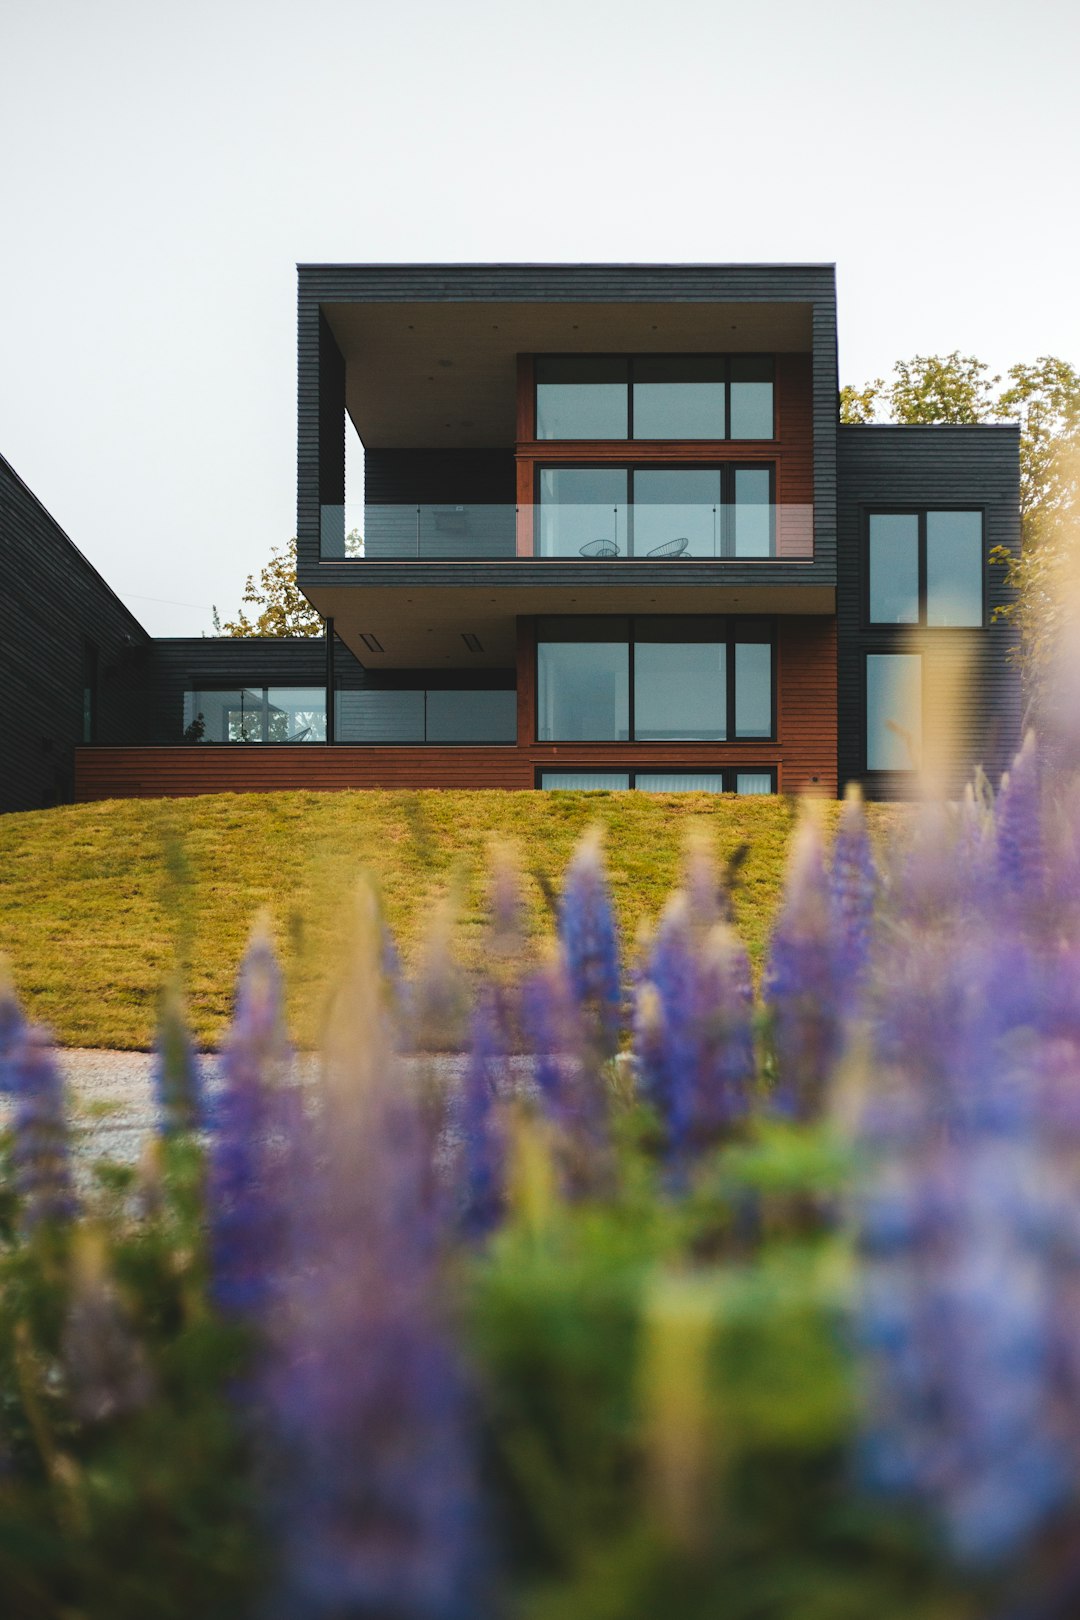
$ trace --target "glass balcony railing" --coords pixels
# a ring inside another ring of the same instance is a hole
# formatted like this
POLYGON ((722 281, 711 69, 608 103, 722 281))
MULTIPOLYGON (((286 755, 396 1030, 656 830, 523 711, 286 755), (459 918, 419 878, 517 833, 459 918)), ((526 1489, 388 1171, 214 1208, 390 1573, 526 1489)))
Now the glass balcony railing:
POLYGON ((428 561, 550 559, 615 562, 620 560, 809 561, 813 559, 813 509, 811 505, 749 501, 727 504, 657 503, 639 501, 617 505, 556 503, 519 506, 483 504, 371 505, 356 511, 339 505, 321 508, 321 559, 330 561, 428 561))

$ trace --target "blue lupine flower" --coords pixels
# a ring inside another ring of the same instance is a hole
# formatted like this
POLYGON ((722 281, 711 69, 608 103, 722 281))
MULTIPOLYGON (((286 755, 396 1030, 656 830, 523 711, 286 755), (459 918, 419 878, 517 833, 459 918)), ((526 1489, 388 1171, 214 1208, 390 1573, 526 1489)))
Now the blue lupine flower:
POLYGON ((22 1220, 27 1230, 69 1221, 77 1212, 69 1154, 69 1139, 62 1076, 47 1032, 39 1026, 25 1025, 16 1037, 7 1061, 8 1087, 14 1098, 11 1156, 16 1188, 22 1202, 22 1220))
POLYGON ((256 1319, 265 1309, 270 1297, 281 1222, 280 1189, 274 1184, 277 1170, 271 1145, 275 1122, 274 1094, 287 1058, 283 1021, 283 992, 280 972, 269 937, 260 931, 253 937, 240 968, 235 1013, 221 1056, 222 1087, 214 1105, 208 1188, 212 1289, 217 1305, 230 1314, 256 1319))
POLYGON ((1045 896, 1046 874, 1039 756, 1034 733, 1029 731, 1005 781, 995 805, 996 871, 999 888, 1004 900, 1027 907, 1037 907, 1045 896))
POLYGON ((341 1075, 323 1102, 311 1195, 294 1213, 289 1266, 275 1329, 267 1386, 267 1425, 277 1457, 275 1503, 277 1537, 283 1564, 279 1610, 289 1620, 328 1620, 341 1615, 419 1620, 471 1620, 489 1610, 475 1468, 469 1433, 466 1382, 448 1336, 439 1263, 440 1246, 429 1199, 428 1144, 415 1100, 389 1052, 360 1057, 365 1072, 341 1075))
POLYGON ((834 842, 829 877, 832 925, 840 986, 846 1007, 855 1005, 868 972, 879 881, 861 796, 856 788, 849 786, 834 842))
POLYGON ((610 1056, 618 1050, 622 1005, 621 971, 617 928, 601 851, 599 832, 594 829, 583 837, 568 867, 558 912, 558 931, 564 952, 570 988, 600 1052, 610 1056))
POLYGON ((158 1030, 154 1075, 160 1132, 166 1137, 198 1129, 205 1122, 205 1108, 200 1060, 190 1036, 179 992, 172 986, 163 998, 158 1030))
POLYGON ((720 924, 703 937, 693 926, 689 901, 679 893, 666 906, 643 972, 644 984, 638 998, 635 1051, 640 1092, 655 1109, 664 1128, 668 1155, 677 1167, 691 1153, 717 1141, 746 1112, 754 1069, 751 980, 746 953, 727 927, 720 924))
POLYGON ((778 1080, 777 1103, 798 1118, 812 1117, 819 1109, 824 1091, 840 1055, 842 1043, 841 986, 831 931, 831 906, 820 831, 816 818, 805 813, 793 839, 783 901, 772 935, 764 979, 764 995, 771 1019, 771 1036, 778 1080))
POLYGON ((503 1205, 505 1168, 502 1135, 497 1113, 499 1078, 505 1073, 506 1057, 493 990, 486 986, 479 996, 473 1018, 466 1069, 455 1112, 460 1141, 459 1165, 464 1203, 462 1218, 464 1229, 471 1236, 483 1236, 497 1224, 503 1205))

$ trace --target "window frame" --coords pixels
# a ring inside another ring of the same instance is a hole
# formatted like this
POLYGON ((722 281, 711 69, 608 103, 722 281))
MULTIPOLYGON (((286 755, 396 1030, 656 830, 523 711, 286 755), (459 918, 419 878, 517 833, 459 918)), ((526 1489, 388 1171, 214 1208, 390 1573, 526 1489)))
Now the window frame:
POLYGON ((864 628, 879 631, 889 630, 896 634, 910 633, 914 631, 937 633, 963 633, 986 629, 989 576, 989 555, 986 543, 986 509, 984 504, 976 502, 934 502, 922 505, 893 503, 886 506, 878 504, 864 508, 862 550, 863 569, 862 592, 862 616, 864 628), (947 625, 931 624, 927 622, 928 563, 927 517, 931 513, 977 513, 980 519, 981 531, 980 575, 981 615, 978 623, 969 625, 947 625), (915 516, 918 523, 917 585, 918 617, 913 621, 902 623, 874 619, 871 615, 872 586, 870 537, 872 519, 881 516, 915 516))
MULTIPOLYGON (((602 560, 611 564, 659 560, 631 550, 634 534, 634 477, 639 472, 718 472, 720 476, 720 502, 719 549, 714 558, 687 556, 692 562, 718 560, 756 563, 776 561, 776 501, 777 463, 773 460, 748 460, 740 457, 713 462, 694 462, 681 458, 673 461, 651 462, 600 463, 577 458, 567 461, 537 461, 533 469, 533 502, 538 524, 542 509, 540 479, 545 472, 592 471, 625 472, 627 476, 627 555, 602 560), (741 556, 734 550, 736 534, 734 493, 738 471, 764 471, 769 475, 769 551, 764 554, 741 556)), ((568 555, 554 560, 572 562, 580 560, 568 555)))
MULTIPOLYGON (((626 739, 540 738, 540 683, 539 664, 541 639, 538 620, 533 652, 534 713, 533 740, 538 746, 634 746, 711 748, 750 743, 771 744, 777 742, 778 698, 778 635, 776 618, 765 615, 685 615, 680 617, 699 619, 715 619, 719 632, 715 639, 725 645, 725 735, 723 739, 679 739, 669 742, 652 738, 639 741, 636 736, 636 684, 634 650, 637 640, 636 625, 643 620, 681 616, 649 614, 611 615, 627 619, 629 628, 625 645, 628 662, 628 681, 627 692, 629 735, 626 739), (767 644, 770 649, 770 734, 766 737, 739 737, 735 733, 736 693, 735 668, 735 647, 739 644, 767 644), (740 626, 762 626, 763 634, 740 634, 740 626)), ((542 617, 571 620, 576 616, 556 614, 542 617)))
MULTIPOLYGON (((609 791, 664 791, 658 790, 637 789, 636 776, 653 774, 669 769, 655 764, 621 767, 607 764, 597 767, 583 765, 536 765, 534 772, 534 789, 542 791, 598 792, 609 791), (544 789, 542 779, 544 775, 555 774, 562 770, 568 774, 578 770, 587 770, 596 776, 629 777, 629 789, 544 789)), ((739 774, 769 775, 772 783, 771 795, 740 795, 747 798, 775 796, 779 794, 778 764, 751 766, 744 762, 737 764, 718 763, 712 767, 711 774, 720 774, 726 783, 720 792, 737 796, 734 784, 739 774)), ((670 767, 670 774, 704 774, 703 769, 679 766, 670 767)), ((672 792, 691 791, 706 791, 693 789, 673 789, 672 792)))
POLYGON ((533 375, 532 402, 534 443, 543 444, 603 443, 608 444, 634 443, 647 444, 687 443, 702 444, 726 443, 739 444, 775 443, 777 439, 777 409, 776 352, 756 351, 695 352, 675 351, 627 353, 607 352, 546 352, 533 354, 533 375), (634 438, 634 365, 638 359, 654 361, 707 360, 718 362, 723 371, 725 431, 722 438, 677 439, 634 438), (575 360, 625 361, 627 365, 627 434, 625 439, 559 439, 538 437, 539 412, 537 362, 575 360), (772 368, 772 391, 771 434, 765 438, 733 438, 731 432, 731 363, 731 359, 768 361, 772 368))

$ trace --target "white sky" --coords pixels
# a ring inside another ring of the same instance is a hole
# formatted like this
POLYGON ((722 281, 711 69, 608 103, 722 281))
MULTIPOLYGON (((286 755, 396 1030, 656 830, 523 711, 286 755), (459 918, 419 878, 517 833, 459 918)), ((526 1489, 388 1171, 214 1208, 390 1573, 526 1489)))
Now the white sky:
POLYGON ((974 351, 996 367, 1053 352, 1080 365, 1078 210, 1080 0, 564 0, 523 6, 496 0, 0 0, 0 449, 151 632, 195 635, 210 627, 209 603, 231 614, 249 573, 295 531, 295 264, 298 260, 837 261, 842 381, 862 381, 915 352, 974 351))

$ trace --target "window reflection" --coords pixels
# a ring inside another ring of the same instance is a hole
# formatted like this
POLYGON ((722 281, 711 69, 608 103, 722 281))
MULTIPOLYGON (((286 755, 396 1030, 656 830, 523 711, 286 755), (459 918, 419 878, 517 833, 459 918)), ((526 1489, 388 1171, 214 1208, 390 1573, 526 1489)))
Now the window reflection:
POLYGON ((633 435, 635 439, 679 440, 724 439, 726 430, 726 418, 724 362, 722 358, 699 356, 680 357, 642 357, 635 359, 633 371, 633 435))
POLYGON ((918 768, 921 759, 922 727, 921 657, 916 654, 871 654, 867 656, 866 675, 867 770, 912 770, 918 768))
POLYGON ((982 517, 980 512, 930 511, 926 514, 927 579, 926 623, 935 626, 978 627, 983 621, 982 517))
POLYGON ((773 363, 771 357, 733 356, 730 362, 730 438, 735 439, 772 439, 774 435, 773 385, 773 363))
POLYGON ((596 440, 625 439, 628 435, 628 360, 587 357, 537 358, 536 362, 536 434, 538 439, 567 440, 596 440))
POLYGON ((873 514, 870 519, 869 536, 869 604, 871 622, 887 624, 916 624, 919 617, 919 520, 916 514, 873 514))

